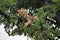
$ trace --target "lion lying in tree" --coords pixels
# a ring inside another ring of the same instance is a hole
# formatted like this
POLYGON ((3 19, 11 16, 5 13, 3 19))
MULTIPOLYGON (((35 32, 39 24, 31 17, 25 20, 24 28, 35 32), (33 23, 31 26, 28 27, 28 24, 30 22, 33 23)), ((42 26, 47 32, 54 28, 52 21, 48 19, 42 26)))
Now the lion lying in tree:
MULTIPOLYGON (((26 19, 24 20, 27 20, 27 22, 25 22, 25 27, 30 26, 28 25, 32 25, 32 21, 34 20, 38 20, 37 16, 34 16, 28 15, 28 13, 26 9, 21 8, 21 9, 18 10, 18 14, 16 15, 21 16, 22 16, 26 19)), ((18 19, 16 22, 17 25, 18 21, 18 19)))

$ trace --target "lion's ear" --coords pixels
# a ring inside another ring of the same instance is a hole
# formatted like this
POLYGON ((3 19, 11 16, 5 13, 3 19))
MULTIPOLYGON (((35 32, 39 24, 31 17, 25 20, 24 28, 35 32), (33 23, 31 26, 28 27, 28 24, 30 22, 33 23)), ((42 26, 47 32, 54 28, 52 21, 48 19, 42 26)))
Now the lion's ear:
POLYGON ((19 9, 18 12, 20 11, 19 9))
POLYGON ((18 14, 20 11, 21 10, 18 10, 18 14))

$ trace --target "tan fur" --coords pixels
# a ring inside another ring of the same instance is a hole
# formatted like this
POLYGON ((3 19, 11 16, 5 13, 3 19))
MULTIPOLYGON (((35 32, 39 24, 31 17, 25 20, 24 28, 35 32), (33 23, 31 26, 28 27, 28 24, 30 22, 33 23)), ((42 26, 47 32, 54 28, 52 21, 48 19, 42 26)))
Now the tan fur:
MULTIPOLYGON (((25 23, 25 27, 28 27, 26 26, 31 25, 33 20, 38 20, 38 17, 37 16, 33 16, 29 15, 28 14, 26 9, 20 8, 22 9, 18 10, 18 14, 16 15, 21 16, 21 15, 28 21, 25 23)), ((16 24, 18 21, 17 19, 16 24)))

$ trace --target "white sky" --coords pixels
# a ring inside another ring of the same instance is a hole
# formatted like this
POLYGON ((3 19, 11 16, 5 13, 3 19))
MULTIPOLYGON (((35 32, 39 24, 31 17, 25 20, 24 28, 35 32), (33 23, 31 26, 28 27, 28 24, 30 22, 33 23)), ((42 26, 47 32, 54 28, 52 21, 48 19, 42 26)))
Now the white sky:
POLYGON ((27 39, 27 36, 21 35, 20 37, 19 35, 13 36, 7 36, 9 35, 5 32, 4 27, 4 25, 2 23, 0 26, 0 40, 28 40, 26 39, 30 40, 32 39, 28 37, 27 39))

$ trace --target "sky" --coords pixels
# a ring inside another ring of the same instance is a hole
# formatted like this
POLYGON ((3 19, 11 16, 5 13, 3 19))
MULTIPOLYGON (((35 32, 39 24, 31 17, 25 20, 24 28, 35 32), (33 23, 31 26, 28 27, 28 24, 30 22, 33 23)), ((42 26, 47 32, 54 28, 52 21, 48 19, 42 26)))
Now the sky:
POLYGON ((17 35, 13 36, 7 36, 9 35, 5 32, 4 27, 4 25, 2 23, 0 26, 0 40, 28 40, 26 39, 30 40, 32 39, 26 36, 25 37, 23 33, 21 36, 17 35))

